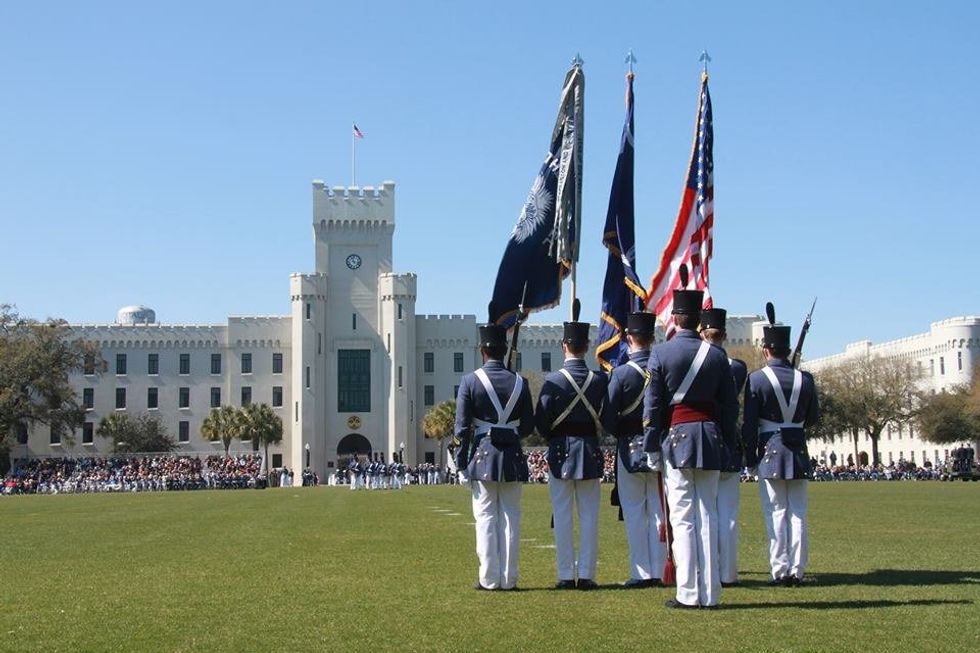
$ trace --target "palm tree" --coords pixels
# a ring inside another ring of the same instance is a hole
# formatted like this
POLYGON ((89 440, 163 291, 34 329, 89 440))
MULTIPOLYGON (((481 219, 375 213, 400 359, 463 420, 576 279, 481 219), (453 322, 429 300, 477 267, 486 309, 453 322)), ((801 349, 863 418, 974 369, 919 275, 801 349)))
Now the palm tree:
POLYGON ((238 428, 237 409, 229 404, 213 410, 202 422, 201 429, 201 434, 211 441, 220 440, 224 448, 225 457, 228 457, 231 443, 237 436, 238 428))
POLYGON ((429 410, 423 418, 422 425, 425 437, 435 439, 440 442, 440 467, 442 467, 443 449, 443 440, 452 435, 454 429, 456 416, 456 405, 454 401, 448 400, 436 405, 429 410))
POLYGON ((254 403, 238 411, 238 422, 239 430, 236 436, 243 440, 251 440, 255 448, 260 444, 264 446, 264 454, 263 465, 268 473, 268 445, 280 442, 283 436, 283 426, 281 418, 276 414, 268 404, 258 404, 254 403))

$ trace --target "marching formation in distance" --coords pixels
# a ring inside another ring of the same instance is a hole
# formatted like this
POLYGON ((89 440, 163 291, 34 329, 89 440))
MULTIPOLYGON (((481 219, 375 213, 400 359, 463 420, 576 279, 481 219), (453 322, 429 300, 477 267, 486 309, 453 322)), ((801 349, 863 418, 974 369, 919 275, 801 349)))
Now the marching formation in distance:
POLYGON ((620 507, 629 549, 629 576, 622 587, 676 586, 676 595, 665 604, 676 609, 717 608, 723 587, 738 585, 739 472, 746 467, 758 476, 762 509, 769 541, 770 585, 793 587, 803 583, 808 555, 807 480, 812 475, 804 430, 818 421, 819 410, 813 377, 797 368, 810 317, 805 321, 795 351, 790 350, 790 327, 778 324, 770 302, 762 344, 766 366, 749 374, 745 362, 729 358, 725 350, 726 311, 714 307, 707 280, 713 248, 713 130, 705 52, 693 150, 678 218, 647 291, 635 271, 633 184, 633 52, 627 56, 626 117, 602 239, 609 252, 595 352, 603 370, 591 370, 583 358, 589 349, 589 323, 580 321, 574 270, 579 250, 584 99, 583 62, 577 55, 565 79, 551 146, 505 249, 489 306, 489 323, 479 329, 483 367, 462 377, 456 401, 456 462, 461 483, 471 488, 479 566, 477 591, 517 590, 522 486, 529 473, 520 440, 535 430, 547 440, 548 485, 552 507, 558 590, 596 589, 600 484, 604 462, 599 439, 606 434, 616 437, 616 483, 611 500, 620 507), (564 323, 562 368, 547 375, 535 404, 525 378, 512 371, 521 325, 530 312, 559 304, 564 278, 571 277, 571 320, 564 323), (657 319, 664 325, 665 342, 653 344, 657 319), (739 394, 744 395, 742 426, 738 428, 739 394), (574 514, 578 516, 579 546, 574 543, 574 514))

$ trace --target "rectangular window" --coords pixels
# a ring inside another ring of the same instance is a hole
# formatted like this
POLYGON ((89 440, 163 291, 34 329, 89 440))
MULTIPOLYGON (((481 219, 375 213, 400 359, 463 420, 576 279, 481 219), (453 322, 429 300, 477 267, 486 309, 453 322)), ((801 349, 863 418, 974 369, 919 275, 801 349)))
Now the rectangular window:
POLYGON ((357 314, 355 313, 353 314, 352 315, 352 330, 356 330, 357 328, 357 314))
POLYGON ((158 388, 154 387, 147 388, 147 405, 148 409, 158 409, 158 388))
POLYGON ((283 404, 283 386, 273 386, 272 391, 272 407, 281 407, 283 404))
POLYGON ((888 454, 888 458, 889 464, 893 464, 894 460, 893 459, 893 453, 889 451, 888 454))
POLYGON ((934 359, 930 359, 930 376, 935 376, 935 361, 934 359))
POLYGON ((115 373, 118 375, 123 375, 127 374, 127 354, 116 354, 116 369, 115 373))
POLYGON ((94 407, 94 388, 83 388, 83 407, 87 410, 92 410, 94 407))
POLYGON ((434 373, 434 353, 430 352, 426 352, 423 356, 423 369, 424 373, 434 373))
POLYGON ((541 355, 541 368, 542 372, 551 372, 551 356, 550 352, 543 352, 541 355))
POLYGON ((306 302, 305 307, 305 319, 310 321, 311 317, 311 304, 306 302))
POLYGON ((944 357, 940 357, 940 375, 944 375, 945 372, 944 357))
POLYGON ((178 421, 178 442, 183 443, 189 442, 189 421, 178 421))
POLYGON ((221 387, 211 387, 210 392, 210 408, 219 408, 221 405, 221 387))
POLYGON ((217 375, 221 374, 221 354, 211 354, 211 375, 217 375))
POLYGON ((310 366, 305 366, 305 386, 308 390, 311 386, 311 370, 310 366))
POLYGON ((433 385, 424 385, 424 406, 433 406, 435 402, 434 399, 435 393, 433 385))
POLYGON ((249 386, 241 386, 241 406, 246 407, 250 405, 252 401, 252 388, 249 386))
POLYGON ((272 468, 282 468, 282 454, 272 454, 272 468))
POLYGON ((398 388, 403 388, 403 367, 398 365, 397 374, 397 384, 398 388))
POLYGON ((50 430, 50 434, 49 441, 50 445, 61 445, 61 433, 57 428, 53 427, 50 430))
POLYGON ((425 462, 429 464, 434 464, 435 462, 435 453, 433 452, 425 452, 425 462))
POLYGON ((159 375, 159 354, 152 353, 148 355, 147 365, 148 375, 159 375))
POLYGON ((459 385, 454 385, 453 396, 454 399, 458 396, 459 392, 459 385))
POLYGON ((241 374, 252 374, 252 357, 251 353, 241 353, 241 374))
POLYGON ((179 355, 179 375, 190 375, 190 354, 185 353, 179 355))
POLYGON ((957 353, 957 359, 958 371, 962 371, 963 367, 962 351, 958 352, 957 353))
POLYGON ((295 417, 294 418, 297 423, 299 420, 299 403, 297 400, 294 404, 295 417))
POLYGON ((391 334, 390 332, 386 334, 386 351, 390 353, 391 349, 391 334))
POLYGON ((370 349, 346 350, 342 349, 337 351, 338 381, 338 412, 367 412, 371 410, 370 393, 371 389, 370 360, 370 349))
POLYGON ((83 369, 83 374, 88 376, 95 375, 95 356, 92 354, 87 354, 84 356, 83 369))
POLYGON ((521 352, 517 352, 516 355, 516 371, 519 372, 522 370, 522 356, 521 352))
POLYGON ((283 371, 283 353, 273 353, 272 366, 272 370, 274 374, 281 374, 283 371))
POLYGON ((454 352, 454 373, 464 373, 464 356, 462 352, 454 352))
POLYGON ((179 396, 178 407, 185 409, 189 408, 190 400, 190 387, 179 387, 179 396))
POLYGON ((26 445, 28 442, 28 429, 26 424, 20 423, 16 425, 17 438, 18 444, 22 445, 26 445))
POLYGON ((317 335, 317 353, 318 355, 322 354, 322 334, 318 332, 317 335))
POLYGON ((115 407, 117 410, 126 409, 126 388, 116 388, 115 393, 115 407))
POLYGON ((91 422, 84 422, 82 429, 82 445, 89 445, 93 444, 94 440, 94 424, 91 422))
POLYGON ((397 306, 397 312, 398 320, 402 320, 403 318, 403 306, 400 302, 397 306))

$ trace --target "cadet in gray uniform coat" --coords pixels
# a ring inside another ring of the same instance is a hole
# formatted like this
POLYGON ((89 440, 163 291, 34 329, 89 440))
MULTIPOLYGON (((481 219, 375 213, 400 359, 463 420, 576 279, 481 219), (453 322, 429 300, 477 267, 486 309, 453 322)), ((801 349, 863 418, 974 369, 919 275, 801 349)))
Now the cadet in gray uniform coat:
POLYGON ((651 376, 644 403, 645 450, 651 453, 662 452, 670 524, 673 532, 673 558, 676 565, 676 598, 666 602, 668 607, 679 608, 714 607, 719 603, 721 590, 718 561, 717 489, 720 471, 728 449, 734 447, 737 406, 728 358, 724 351, 702 340, 695 330, 699 323, 703 296, 702 291, 674 290, 673 312, 678 330, 670 341, 653 347, 649 361, 651 376))
POLYGON ((643 445, 643 400, 650 376, 647 366, 654 335, 656 317, 651 313, 637 312, 629 315, 624 333, 629 346, 629 361, 610 372, 606 401, 602 413, 604 429, 617 438, 617 486, 629 550, 630 578, 622 585, 627 588, 651 587, 659 583, 664 564, 666 551, 660 536, 664 518, 661 503, 660 470, 660 453, 654 456, 654 468, 650 467, 643 445))
MULTIPOLYGON (((743 450, 740 437, 737 437, 734 449, 726 452, 726 456, 720 473, 718 491, 719 551, 719 568, 722 587, 738 586, 738 545, 739 539, 738 516, 740 500, 740 474, 743 464, 743 450)), ((701 316, 701 336, 706 341, 722 349, 726 338, 726 323, 727 313, 724 308, 703 309, 701 316)), ((743 360, 729 358, 736 397, 741 395, 747 376, 747 367, 743 360)))
POLYGON ((548 440, 549 489, 553 510, 558 578, 557 589, 593 590, 598 550, 598 518, 601 478, 603 471, 603 456, 599 446, 599 435, 602 430, 600 415, 606 394, 607 380, 605 373, 589 370, 583 358, 588 348, 589 323, 565 322, 562 348, 565 355, 563 368, 546 376, 537 405, 535 419, 538 432, 548 440), (576 565, 573 538, 573 500, 577 508, 579 523, 579 557, 576 565))
POLYGON ((797 585, 802 581, 808 557, 807 508, 807 482, 812 473, 806 442, 805 428, 815 425, 819 418, 819 409, 814 379, 809 373, 794 369, 787 360, 790 354, 790 327, 771 325, 763 328, 763 349, 767 362, 766 367, 750 374, 745 391, 742 434, 746 450, 746 464, 751 468, 758 467, 759 483, 763 514, 768 534, 771 577, 770 584, 797 585))
POLYGON ((520 439, 532 433, 534 426, 533 404, 527 380, 506 369, 501 361, 507 351, 506 328, 495 325, 480 326, 480 347, 484 362, 483 367, 462 377, 457 397, 455 435, 460 441, 456 462, 461 484, 471 484, 473 514, 476 524, 477 555, 479 560, 479 578, 475 590, 515 590, 517 583, 521 511, 520 504, 522 484, 528 480, 527 464, 521 448, 520 439))

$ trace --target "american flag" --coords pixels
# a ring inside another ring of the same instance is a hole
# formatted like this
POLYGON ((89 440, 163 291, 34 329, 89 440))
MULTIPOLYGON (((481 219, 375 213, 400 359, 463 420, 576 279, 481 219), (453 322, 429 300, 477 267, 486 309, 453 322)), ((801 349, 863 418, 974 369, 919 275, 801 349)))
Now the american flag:
POLYGON ((702 77, 693 150, 679 212, 672 234, 661 256, 658 270, 653 276, 647 298, 647 305, 664 327, 667 339, 673 335, 675 328, 672 314, 673 290, 681 288, 679 270, 682 265, 687 265, 690 275, 688 289, 704 290, 704 308, 712 308, 712 301, 709 289, 709 262, 712 254, 713 208, 714 193, 713 178, 713 135, 711 102, 708 87, 708 77, 705 72, 702 77))
POLYGON ((361 139, 365 138, 364 137, 363 133, 359 129, 356 124, 353 124, 353 128, 352 133, 354 137, 361 139))

